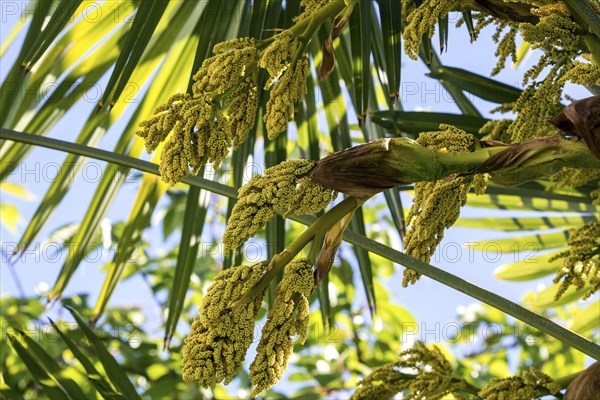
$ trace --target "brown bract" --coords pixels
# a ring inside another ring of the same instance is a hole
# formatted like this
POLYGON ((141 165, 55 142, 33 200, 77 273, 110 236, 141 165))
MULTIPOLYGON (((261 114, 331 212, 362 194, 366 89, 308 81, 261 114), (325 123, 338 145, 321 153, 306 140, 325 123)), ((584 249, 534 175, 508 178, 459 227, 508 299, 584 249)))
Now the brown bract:
POLYGON ((318 161, 316 165, 309 174, 310 178, 322 185, 333 190, 355 197, 368 197, 387 189, 398 185, 413 182, 404 182, 399 176, 397 168, 385 163, 384 158, 390 153, 385 139, 377 141, 353 147, 340 152, 333 153, 318 161))
POLYGON ((509 2, 501 0, 466 0, 465 3, 470 3, 482 11, 504 21, 521 22, 526 22, 534 24, 538 22, 539 18, 530 12, 533 5, 522 2, 509 2))
POLYGON ((593 400, 600 400, 600 362, 596 362, 577 376, 577 377, 568 387, 563 400, 578 400, 582 399, 593 400))
POLYGON ((588 146, 593 154, 600 159, 600 95, 596 95, 572 103, 565 108, 563 112, 549 119, 549 122, 564 131, 580 137, 588 146))

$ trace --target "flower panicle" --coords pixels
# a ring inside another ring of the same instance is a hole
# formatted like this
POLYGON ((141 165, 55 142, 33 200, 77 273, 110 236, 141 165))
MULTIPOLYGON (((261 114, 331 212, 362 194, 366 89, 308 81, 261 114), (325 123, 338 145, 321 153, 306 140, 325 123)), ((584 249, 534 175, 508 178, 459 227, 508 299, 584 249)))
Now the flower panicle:
MULTIPOLYGON (((409 22, 404 31, 403 37, 405 42, 405 53, 411 58, 416 60, 419 52, 420 45, 424 35, 427 35, 430 39, 433 35, 435 30, 435 25, 437 21, 447 16, 454 6, 457 4, 458 0, 424 0, 421 5, 412 11, 408 17, 409 22)), ((403 3, 407 3, 407 0, 404 0, 403 3)))
POLYGON ((564 49, 569 49, 576 48, 580 37, 577 33, 579 27, 573 20, 565 3, 561 2, 550 2, 531 9, 532 14, 539 17, 539 21, 535 24, 529 23, 525 23, 521 25, 521 29, 524 40, 532 44, 532 48, 556 47, 564 49))
POLYGON ((277 213, 283 213, 287 216, 321 211, 333 198, 334 192, 310 180, 307 176, 314 166, 314 162, 307 160, 287 160, 276 166, 267 169, 263 176, 255 175, 239 190, 238 198, 227 224, 223 239, 225 251, 232 251, 238 247, 255 234, 260 229, 277 213))
POLYGON ((174 184, 190 173, 197 174, 202 166, 210 162, 216 168, 232 149, 236 148, 245 140, 255 124, 259 94, 256 81, 258 68, 266 69, 270 76, 264 88, 271 91, 264 119, 268 136, 271 140, 287 129, 288 123, 294 120, 294 104, 302 99, 306 91, 306 79, 309 72, 309 60, 303 44, 291 30, 285 30, 266 42, 257 42, 251 38, 239 38, 216 44, 213 49, 214 55, 204 61, 195 75, 191 94, 177 94, 155 110, 154 116, 140 124, 141 130, 136 134, 145 139, 147 152, 155 151, 163 141, 160 172, 164 181, 174 184))
POLYGON ((258 65, 267 70, 270 76, 265 85, 265 89, 270 89, 270 96, 264 118, 268 137, 272 140, 287 129, 288 123, 294 120, 294 103, 301 101, 306 91, 306 80, 309 73, 309 62, 307 53, 299 54, 302 50, 302 42, 296 38, 290 30, 286 30, 276 36, 274 42, 264 50, 258 65))
POLYGON ((429 348, 420 342, 416 342, 414 347, 400 353, 398 361, 375 368, 360 383, 358 388, 352 396, 350 400, 357 400, 379 398, 390 398, 401 392, 407 391, 405 399, 416 400, 426 398, 430 400, 439 400, 452 393, 456 398, 464 399, 459 392, 467 386, 466 381, 453 377, 454 370, 441 351, 436 347, 429 348))
POLYGON ((593 60, 591 54, 585 54, 581 56, 585 61, 577 60, 573 61, 573 68, 565 73, 560 79, 560 83, 571 82, 576 84, 592 86, 600 84, 600 68, 593 60))
POLYGON ((313 276, 312 265, 305 259, 299 259, 292 262, 286 266, 283 279, 276 288, 273 305, 268 314, 266 323, 263 329, 261 338, 257 348, 257 355, 250 367, 250 380, 254 386, 253 396, 267 389, 280 380, 287 367, 288 361, 293 349, 294 344, 292 337, 297 336, 298 342, 302 344, 306 341, 309 318, 309 304, 308 299, 313 287, 313 276))
MULTIPOLYGON (((452 226, 459 217, 461 207, 466 203, 467 194, 473 183, 474 177, 467 176, 429 182, 417 182, 414 186, 415 195, 412 206, 407 216, 410 226, 405 238, 404 247, 407 254, 428 263, 444 235, 444 230, 452 226)), ((474 139, 472 135, 452 126, 446 125, 440 125, 441 131, 421 133, 417 142, 423 146, 438 151, 453 152, 468 152, 473 149, 474 139)), ((414 283, 420 278, 420 274, 410 269, 404 269, 403 287, 414 283)), ((480 176, 477 180, 478 193, 485 191, 485 184, 486 178, 480 176)))
POLYGON ((508 128, 507 133, 510 137, 513 144, 537 137, 548 136, 557 131, 548 121, 549 118, 561 112, 563 108, 561 102, 564 81, 560 78, 573 67, 572 63, 567 61, 555 63, 553 59, 554 55, 550 51, 541 57, 537 64, 532 67, 524 76, 523 84, 527 86, 515 102, 506 104, 498 108, 499 111, 511 111, 519 114, 508 128), (535 80, 546 66, 552 66, 545 77, 539 82, 535 80))
POLYGON ((250 265, 243 265, 225 270, 218 274, 213 283, 209 288, 201 304, 199 315, 194 319, 190 332, 185 340, 182 352, 183 356, 182 374, 185 381, 190 382, 197 382, 204 387, 211 387, 220 382, 229 383, 240 369, 245 357, 246 353, 254 338, 254 322, 261 305, 264 292, 246 303, 234 308, 229 306, 240 299, 250 291, 263 275, 266 269, 267 263, 264 262, 250 265))
POLYGON ((559 259, 563 259, 562 265, 560 266, 554 279, 554 283, 560 283, 559 289, 555 296, 556 300, 560 298, 570 286, 575 286, 578 290, 588 285, 588 288, 585 297, 586 299, 600 289, 600 222, 594 221, 582 226, 571 230, 570 235, 567 241, 567 249, 557 254, 549 260, 551 262, 559 259))
POLYGON ((259 54, 254 40, 245 38, 226 41, 215 46, 215 55, 205 60, 199 70, 194 76, 193 94, 177 94, 171 97, 166 104, 158 107, 153 117, 139 124, 142 129, 136 134, 145 139, 147 152, 155 151, 160 143, 166 141, 161 151, 160 168, 162 179, 169 183, 174 184, 190 173, 197 174, 201 167, 208 163, 218 166, 232 148, 236 148, 246 137, 253 126, 258 105, 258 97, 254 74, 249 71, 256 65, 259 54))
POLYGON ((528 400, 540 397, 548 393, 553 394, 557 393, 561 388, 551 377, 532 367, 529 371, 524 371, 519 375, 507 378, 494 378, 486 387, 479 391, 478 396, 490 400, 502 400, 506 399, 517 400, 528 400))

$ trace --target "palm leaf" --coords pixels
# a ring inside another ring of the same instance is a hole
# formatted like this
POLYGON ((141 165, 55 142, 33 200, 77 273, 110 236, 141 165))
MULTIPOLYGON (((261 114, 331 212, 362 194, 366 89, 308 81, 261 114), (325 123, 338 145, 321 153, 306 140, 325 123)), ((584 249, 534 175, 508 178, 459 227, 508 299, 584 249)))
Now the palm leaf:
POLYGON ((55 322, 50 319, 50 323, 75 357, 80 362, 87 374, 89 379, 96 389, 105 400, 123 400, 126 398, 114 390, 110 383, 100 374, 94 365, 93 361, 89 359, 77 345, 64 333, 62 331, 55 322))
POLYGON ((99 337, 90 329, 82 318, 73 308, 66 306, 67 308, 75 319, 79 327, 88 341, 90 342, 110 381, 118 390, 122 395, 129 399, 140 399, 133 385, 119 364, 102 343, 99 337))
POLYGON ((70 400, 71 398, 65 389, 47 372, 36 358, 20 343, 18 339, 9 334, 8 338, 13 348, 17 353, 31 374, 35 382, 39 384, 43 390, 51 399, 64 400, 70 400))

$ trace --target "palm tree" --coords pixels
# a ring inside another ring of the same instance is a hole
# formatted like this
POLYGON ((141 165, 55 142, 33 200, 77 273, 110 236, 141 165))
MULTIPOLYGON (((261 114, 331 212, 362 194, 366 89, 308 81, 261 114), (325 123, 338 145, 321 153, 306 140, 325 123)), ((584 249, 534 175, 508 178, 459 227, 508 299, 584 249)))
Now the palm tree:
MULTIPOLYGON (((115 314, 108 304, 118 284, 129 275, 154 276, 156 292, 165 291, 164 347, 176 337, 169 366, 179 361, 182 344, 177 324, 193 315, 192 302, 206 297, 195 291, 246 261, 242 243, 259 232, 257 228, 240 235, 242 207, 259 207, 243 193, 265 193, 285 180, 294 202, 266 196, 270 217, 262 220, 267 249, 256 285, 239 294, 236 305, 256 299, 255 320, 264 292, 270 305, 283 301, 284 269, 306 246, 323 326, 355 314, 351 296, 342 306, 331 303, 331 286, 350 291, 352 269, 357 270, 373 320, 399 312, 379 284, 375 257, 407 267, 405 283, 415 283, 421 273, 491 306, 474 322, 493 321, 498 311, 534 327, 544 345, 576 363, 561 374, 542 369, 539 354, 525 353, 523 365, 533 364, 565 388, 575 376, 561 376, 584 368, 583 354, 598 360, 596 302, 572 319, 561 306, 579 310, 574 302, 598 290, 597 206, 600 163, 598 159, 597 96, 564 106, 562 95, 565 81, 581 84, 598 96, 600 51, 600 10, 594 1, 523 2, 389 1, 205 1, 201 2, 169 1, 50 2, 34 0, 23 9, 5 9, 20 16, 0 53, 3 59, 18 35, 25 35, 17 57, 2 83, 0 165, 3 191, 22 191, 11 179, 37 146, 64 152, 60 177, 76 177, 90 160, 108 161, 81 222, 55 231, 67 256, 47 298, 48 303, 59 301, 89 252, 103 244, 102 223, 133 171, 141 173, 127 220, 113 226, 111 239, 118 244, 93 307, 79 302, 70 308, 80 333, 92 344, 83 350, 57 326, 63 352, 68 348, 92 381, 86 387, 62 375, 53 350, 41 347, 27 335, 8 335, 14 354, 33 376, 30 386, 18 386, 17 374, 3 376, 3 393, 16 397, 42 389, 50 398, 75 398, 94 393, 113 398, 153 397, 138 380, 151 378, 142 367, 122 368, 89 326, 115 314), (572 269, 559 275, 554 286, 531 296, 532 311, 428 263, 446 228, 452 225, 514 232, 521 238, 495 242, 503 251, 554 249, 534 266, 518 261, 495 272, 499 280, 534 280, 583 261, 588 275, 583 278, 572 269), (528 74, 528 86, 523 90, 461 68, 445 66, 433 50, 432 33, 437 25, 440 52, 448 47, 449 13, 458 14, 473 41, 485 25, 495 25, 500 68, 510 56, 519 64, 527 53, 540 54, 540 62, 528 74), (461 113, 404 111, 400 96, 402 62, 401 41, 409 58, 420 58, 457 105, 461 113), (224 238, 233 237, 220 265, 201 263, 202 236, 224 216, 229 222, 224 238), (456 220, 464 202, 473 207, 573 212, 569 215, 456 220), (165 239, 180 225, 181 237, 166 255, 155 256, 143 236, 160 211, 160 202, 166 202, 165 239), (82 108, 89 114, 73 142, 46 136, 82 108), (500 111, 516 113, 509 121, 485 118, 470 94, 497 105, 500 111), (369 233, 374 211, 383 206, 391 231, 378 238, 369 233), (342 240, 352 245, 353 266, 329 269, 342 240), (248 182, 243 172, 253 159, 274 168, 248 182), (316 186, 328 201, 300 210, 317 216, 294 215, 298 205, 310 202, 316 186), (117 139, 111 152, 98 147, 110 130, 117 139), (415 194, 415 203, 406 215, 402 193, 415 194), (403 239, 405 254, 390 246, 390 235, 403 239), (334 191, 346 197, 322 214, 334 191), (570 330, 551 319, 555 308, 570 330), (142 257, 134 267, 128 261, 140 248, 142 257), (518 51, 514 43, 518 32, 526 39, 518 51), (211 193, 218 195, 217 213, 211 209, 211 193), (296 158, 320 161, 294 164, 296 158), (210 114, 203 123, 205 102, 210 114), (144 147, 152 153, 144 162, 144 147), (453 212, 432 211, 441 206, 453 212), (94 98, 91 88, 101 89, 94 98)), ((450 380, 438 390, 475 396, 495 373, 469 379, 473 360, 495 352, 490 342, 454 371, 447 370, 443 354, 421 346, 395 360, 393 347, 380 359, 365 355, 358 335, 362 324, 349 325, 358 364, 351 376, 363 376, 386 361, 410 368, 401 357, 414 356, 438 359, 450 380)), ((7 267, 27 253, 73 186, 73 179, 54 179, 8 257, 7 267)), ((286 299, 295 311, 312 293, 312 286, 286 299)), ((338 380, 320 381, 321 391, 349 389, 340 375, 338 380)), ((390 380, 426 383, 426 371, 398 378, 389 370, 390 380)), ((383 379, 388 395, 418 388, 408 383, 392 387, 383 379)), ((539 383, 536 394, 556 393, 556 387, 539 383)), ((200 394, 198 386, 174 387, 188 394, 200 394)), ((368 378, 356 397, 370 395, 368 378)), ((16 212, 2 199, 2 213, 16 212)), ((396 338, 376 335, 378 345, 396 338)), ((248 376, 241 372, 241 386, 248 386, 248 376)), ((122 342, 118 350, 121 357, 128 351, 122 342)), ((158 356, 143 366, 160 364, 158 356)), ((17 317, 6 312, 7 322, 17 317)), ((32 305, 16 302, 24 309, 32 305)))

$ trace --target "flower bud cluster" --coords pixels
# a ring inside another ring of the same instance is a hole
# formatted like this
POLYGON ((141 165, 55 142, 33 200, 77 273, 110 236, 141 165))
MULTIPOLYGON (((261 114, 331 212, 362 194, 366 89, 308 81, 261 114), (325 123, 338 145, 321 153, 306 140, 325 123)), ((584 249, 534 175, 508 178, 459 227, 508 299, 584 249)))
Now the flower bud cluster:
POLYGON ((491 383, 479 392, 477 396, 490 400, 528 400, 538 398, 549 393, 553 394, 557 393, 561 389, 559 385, 553 381, 551 377, 532 367, 529 371, 523 371, 520 375, 502 379, 494 378, 491 383))
POLYGON ((573 61, 573 68, 564 74, 561 79, 561 83, 567 82, 571 82, 576 84, 592 86, 593 85, 600 85, 600 68, 593 60, 590 54, 585 54, 582 56, 585 61, 578 60, 573 61))
POLYGON ((576 46, 579 40, 579 36, 577 34, 578 26, 573 20, 566 5, 562 2, 554 2, 531 8, 532 14, 539 16, 539 21, 535 24, 525 23, 521 24, 521 29, 524 40, 532 44, 532 48, 556 47, 566 49, 570 49, 576 46))
MULTIPOLYGON (((417 182, 414 186, 414 196, 413 204, 407 216, 410 226, 404 241, 404 249, 407 254, 428 263, 444 235, 444 230, 452 226, 459 217, 460 209, 466 202, 468 192, 473 182, 473 177, 459 177, 461 178, 445 179, 432 182, 417 182)), ((417 141, 421 145, 434 150, 450 152, 470 152, 474 144, 474 136, 452 126, 440 125, 441 131, 421 133, 417 141)), ((404 269, 403 287, 415 283, 421 275, 412 269, 404 269)), ((479 186, 484 183, 480 181, 479 186)))
POLYGON ((306 79, 309 72, 309 62, 300 40, 296 38, 291 30, 285 30, 261 45, 250 38, 239 38, 217 44, 213 49, 214 55, 204 61, 194 77, 193 94, 175 94, 164 104, 156 109, 153 116, 140 124, 141 130, 136 134, 145 139, 147 152, 151 152, 164 142, 161 154, 160 171, 164 181, 174 184, 190 173, 197 174, 202 166, 211 162, 216 168, 232 149, 237 148, 247 137, 254 125, 258 109, 259 91, 256 83, 258 67, 266 69, 270 76, 264 88, 271 91, 264 119, 268 136, 271 140, 286 130, 289 122, 293 121, 295 115, 294 106, 296 102, 301 101, 306 91, 306 79))
POLYGON ((600 169, 584 168, 563 168, 549 178, 553 181, 552 189, 560 189, 566 186, 575 187, 583 186, 588 183, 596 181, 600 179, 600 169))
POLYGON ((422 342, 416 342, 415 347, 400 353, 398 361, 375 368, 360 382, 360 386, 351 397, 351 400, 374 399, 384 399, 393 398, 397 393, 406 392, 403 399, 414 400, 426 399, 431 400, 439 400, 450 394, 459 399, 464 398, 458 392, 466 387, 466 382, 461 379, 453 378, 453 370, 452 366, 437 347, 427 348, 422 342))
POLYGON ((272 140, 287 129, 288 123, 295 119, 294 104, 302 99, 306 91, 306 81, 309 70, 309 63, 307 54, 300 55, 301 43, 291 31, 287 30, 274 37, 274 41, 263 53, 258 65, 268 71, 270 78, 266 81, 265 89, 270 89, 270 94, 264 119, 268 137, 272 140))
POLYGON ((528 85, 517 100, 513 103, 507 103, 497 108, 496 111, 519 113, 512 124, 508 127, 507 131, 512 143, 522 142, 532 138, 552 135, 557 130, 546 119, 561 112, 563 108, 561 100, 564 83, 560 78, 574 66, 570 61, 556 63, 553 59, 556 55, 552 50, 541 56, 537 64, 525 74, 523 84, 528 85), (546 76, 540 81, 534 81, 546 66, 551 66, 546 76))
POLYGON ((263 262, 251 265, 243 265, 225 270, 218 274, 203 300, 198 315, 194 320, 190 332, 185 340, 182 352, 183 357, 182 374, 184 380, 188 382, 197 382, 204 387, 211 387, 220 382, 229 383, 240 369, 245 357, 246 353, 254 338, 255 319, 261 305, 264 292, 246 303, 234 308, 229 306, 239 300, 250 291, 263 275, 267 264, 263 262))
POLYGON ((155 151, 159 144, 167 139, 161 152, 160 171, 164 181, 174 184, 190 173, 196 174, 205 163, 213 163, 216 167, 225 158, 231 148, 235 148, 246 138, 254 123, 258 105, 258 94, 254 75, 248 72, 255 65, 259 54, 253 39, 233 39, 222 43, 214 47, 215 55, 205 60, 199 70, 194 76, 193 95, 185 94, 176 94, 165 104, 155 110, 154 116, 140 124, 141 130, 136 134, 145 139, 147 152, 155 151))
POLYGON ((585 298, 590 296, 600 289, 600 222, 595 221, 587 223, 581 227, 571 230, 570 235, 567 241, 567 250, 560 252, 549 260, 550 262, 563 258, 563 262, 553 282, 560 283, 559 289, 556 295, 556 299, 560 298, 570 286, 574 286, 578 289, 583 289, 587 284, 588 288, 585 298))
POLYGON ((233 251, 251 237, 279 212, 288 215, 295 215, 309 213, 315 213, 323 209, 333 198, 333 191, 322 186, 306 176, 314 166, 314 162, 307 160, 287 160, 276 166, 267 169, 263 176, 255 175, 239 190, 238 199, 233 209, 226 228, 223 239, 224 246, 226 251, 233 251))
POLYGON ((279 381, 287 368, 288 361, 294 346, 292 337, 297 336, 299 343, 303 344, 306 340, 309 318, 309 298, 314 283, 312 265, 305 259, 300 259, 292 262, 286 266, 283 278, 275 290, 273 306, 269 311, 266 324, 262 330, 262 335, 257 348, 257 355, 250 367, 250 380, 254 386, 253 395, 257 395, 279 381))
MULTIPOLYGON (((409 22, 405 29, 403 34, 405 49, 405 53, 411 58, 416 60, 419 53, 420 46, 424 35, 432 37, 434 33, 437 21, 447 16, 454 6, 457 4, 458 0, 424 0, 408 17, 409 22)), ((405 3, 409 0, 404 0, 403 3, 405 3)))

